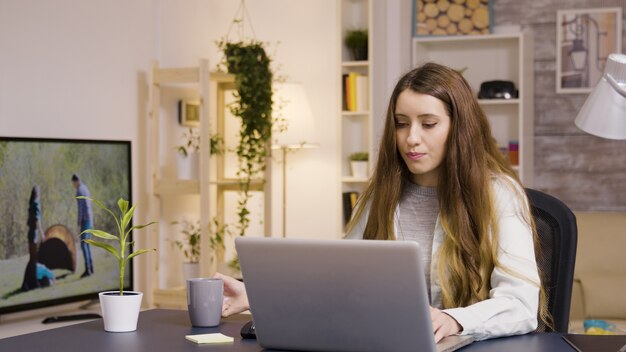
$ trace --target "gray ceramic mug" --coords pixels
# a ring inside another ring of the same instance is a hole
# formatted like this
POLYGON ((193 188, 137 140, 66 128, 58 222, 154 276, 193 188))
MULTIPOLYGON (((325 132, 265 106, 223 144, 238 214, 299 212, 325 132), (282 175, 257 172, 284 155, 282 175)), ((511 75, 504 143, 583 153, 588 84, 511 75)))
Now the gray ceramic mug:
POLYGON ((220 279, 206 278, 192 278, 187 280, 187 301, 189 314, 192 325, 196 327, 211 327, 218 326, 220 322, 223 302, 223 281, 220 279))

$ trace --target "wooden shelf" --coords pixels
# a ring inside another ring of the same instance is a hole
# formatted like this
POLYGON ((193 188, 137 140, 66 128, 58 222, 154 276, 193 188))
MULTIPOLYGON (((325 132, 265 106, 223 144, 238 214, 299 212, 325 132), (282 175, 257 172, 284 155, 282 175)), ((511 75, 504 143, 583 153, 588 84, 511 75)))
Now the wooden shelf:
MULTIPOLYGON (((200 195, 200 182, 196 180, 164 179, 160 179, 155 182, 154 194, 159 196, 164 195, 200 195)), ((227 188, 239 187, 239 180, 220 180, 218 181, 212 181, 208 183, 211 185, 223 186, 227 188)), ((251 182, 251 190, 262 190, 264 182, 261 180, 251 182)))
MULTIPOLYGON (((158 84, 192 83, 198 83, 200 80, 200 72, 199 67, 192 67, 188 68, 158 68, 154 70, 153 83, 158 84)), ((234 82, 234 75, 223 72, 214 71, 209 73, 210 80, 220 83, 225 83, 234 82)))
POLYGON ((347 117, 369 117, 370 113, 369 111, 344 111, 346 110, 342 111, 342 116, 347 117))
POLYGON ((360 178, 349 176, 344 176, 346 177, 342 177, 342 182, 347 183, 365 183, 370 179, 368 178, 360 178))
POLYGON ((520 103, 520 100, 516 98, 517 99, 480 99, 478 100, 479 104, 484 105, 516 105, 520 103))
MULTIPOLYGON (((221 264, 213 258, 210 240, 210 222, 215 218, 224 222, 223 216, 226 212, 223 197, 226 191, 239 191, 241 186, 238 179, 225 179, 223 161, 217 156, 210 153, 210 136, 215 133, 224 134, 221 123, 227 108, 225 102, 225 92, 234 89, 235 76, 222 72, 210 71, 208 59, 200 59, 197 67, 161 68, 156 60, 152 65, 149 80, 149 102, 147 139, 148 143, 148 169, 147 186, 151 191, 149 199, 150 205, 149 218, 163 223, 173 209, 163 205, 171 200, 166 198, 184 195, 197 195, 200 203, 196 206, 200 224, 200 277, 210 277, 221 264), (162 106, 162 94, 174 94, 177 101, 182 98, 177 90, 166 89, 173 85, 184 85, 200 103, 198 112, 200 141, 199 146, 199 157, 202 161, 196 179, 161 178, 163 145, 162 131, 168 128, 160 117, 162 106)), ((147 265, 150 269, 145 296, 146 304, 166 308, 186 309, 186 296, 185 287, 161 288, 170 284, 162 282, 161 271, 170 272, 173 267, 166 256, 149 256, 147 265)), ((158 225, 149 228, 148 246, 160 252, 167 234, 164 227, 158 225)), ((251 184, 251 190, 271 194, 271 170, 265 170, 264 180, 254 180, 251 184)), ((271 197, 266 197, 263 209, 263 223, 265 234, 271 227, 271 197)), ((235 212, 233 207, 226 210, 235 212)))
POLYGON ((366 68, 369 66, 370 62, 368 61, 346 61, 342 62, 342 67, 347 68, 366 68))
POLYGON ((464 35, 442 36, 434 36, 414 37, 415 42, 427 43, 431 42, 435 43, 446 42, 461 42, 482 41, 505 40, 516 40, 520 37, 516 32, 511 34, 499 34, 477 35, 464 35))

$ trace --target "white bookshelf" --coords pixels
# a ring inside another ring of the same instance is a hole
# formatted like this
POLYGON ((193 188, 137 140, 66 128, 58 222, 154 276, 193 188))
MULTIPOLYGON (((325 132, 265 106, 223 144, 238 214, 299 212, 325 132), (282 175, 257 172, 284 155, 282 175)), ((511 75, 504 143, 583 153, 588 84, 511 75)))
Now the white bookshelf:
POLYGON ((341 109, 338 113, 340 146, 340 177, 342 185, 339 197, 341 213, 341 230, 343 230, 344 221, 343 206, 343 192, 362 192, 368 177, 352 177, 348 157, 351 153, 364 151, 368 152, 370 163, 368 167, 371 171, 374 157, 372 113, 374 100, 372 95, 374 64, 372 59, 374 50, 373 43, 373 0, 339 0, 338 7, 340 32, 338 36, 340 49, 338 80, 339 91, 342 95, 339 105, 341 109), (342 82, 343 75, 351 72, 355 72, 367 78, 367 91, 364 95, 367 100, 367 109, 359 109, 355 111, 344 110, 342 82), (344 43, 346 32, 355 29, 368 29, 368 60, 354 61, 344 43))
POLYGON ((446 65, 455 69, 465 69, 463 74, 474 90, 477 97, 482 82, 494 80, 513 81, 520 95, 517 99, 499 100, 480 99, 479 102, 487 115, 492 128, 492 132, 500 147, 508 147, 509 141, 517 141, 519 145, 519 164, 514 167, 525 187, 533 187, 534 104, 533 99, 534 73, 533 68, 533 36, 528 33, 514 33, 510 34, 500 34, 436 37, 414 37, 412 45, 412 65, 416 66, 431 61, 446 65))

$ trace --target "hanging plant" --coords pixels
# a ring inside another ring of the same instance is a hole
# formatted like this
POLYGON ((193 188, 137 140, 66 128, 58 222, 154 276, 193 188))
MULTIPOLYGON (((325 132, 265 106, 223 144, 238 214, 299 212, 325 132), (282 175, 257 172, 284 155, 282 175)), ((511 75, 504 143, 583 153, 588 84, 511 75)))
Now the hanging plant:
POLYGON ((240 119, 239 143, 236 148, 239 166, 237 174, 240 184, 240 197, 237 210, 239 235, 243 236, 248 228, 250 212, 246 206, 250 197, 250 185, 253 180, 260 179, 262 174, 265 170, 272 130, 272 83, 273 75, 269 65, 271 61, 266 54, 263 43, 253 40, 246 42, 228 42, 223 40, 217 43, 226 58, 224 64, 229 73, 235 75, 236 91, 236 102, 230 106, 231 113, 240 119))

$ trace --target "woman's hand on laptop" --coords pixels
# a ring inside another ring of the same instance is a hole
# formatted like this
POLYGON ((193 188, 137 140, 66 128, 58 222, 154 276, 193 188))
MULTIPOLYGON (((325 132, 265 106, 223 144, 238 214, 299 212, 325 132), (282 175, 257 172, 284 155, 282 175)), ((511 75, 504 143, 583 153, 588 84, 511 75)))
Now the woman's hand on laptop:
POLYGON ((222 315, 225 317, 242 312, 249 309, 248 299, 244 283, 226 275, 217 272, 213 277, 224 281, 224 297, 222 309, 222 315))
POLYGON ((430 307, 431 313, 432 327, 433 327, 435 342, 439 342, 444 337, 452 335, 457 334, 461 332, 462 328, 458 322, 454 318, 440 310, 436 308, 430 307))

